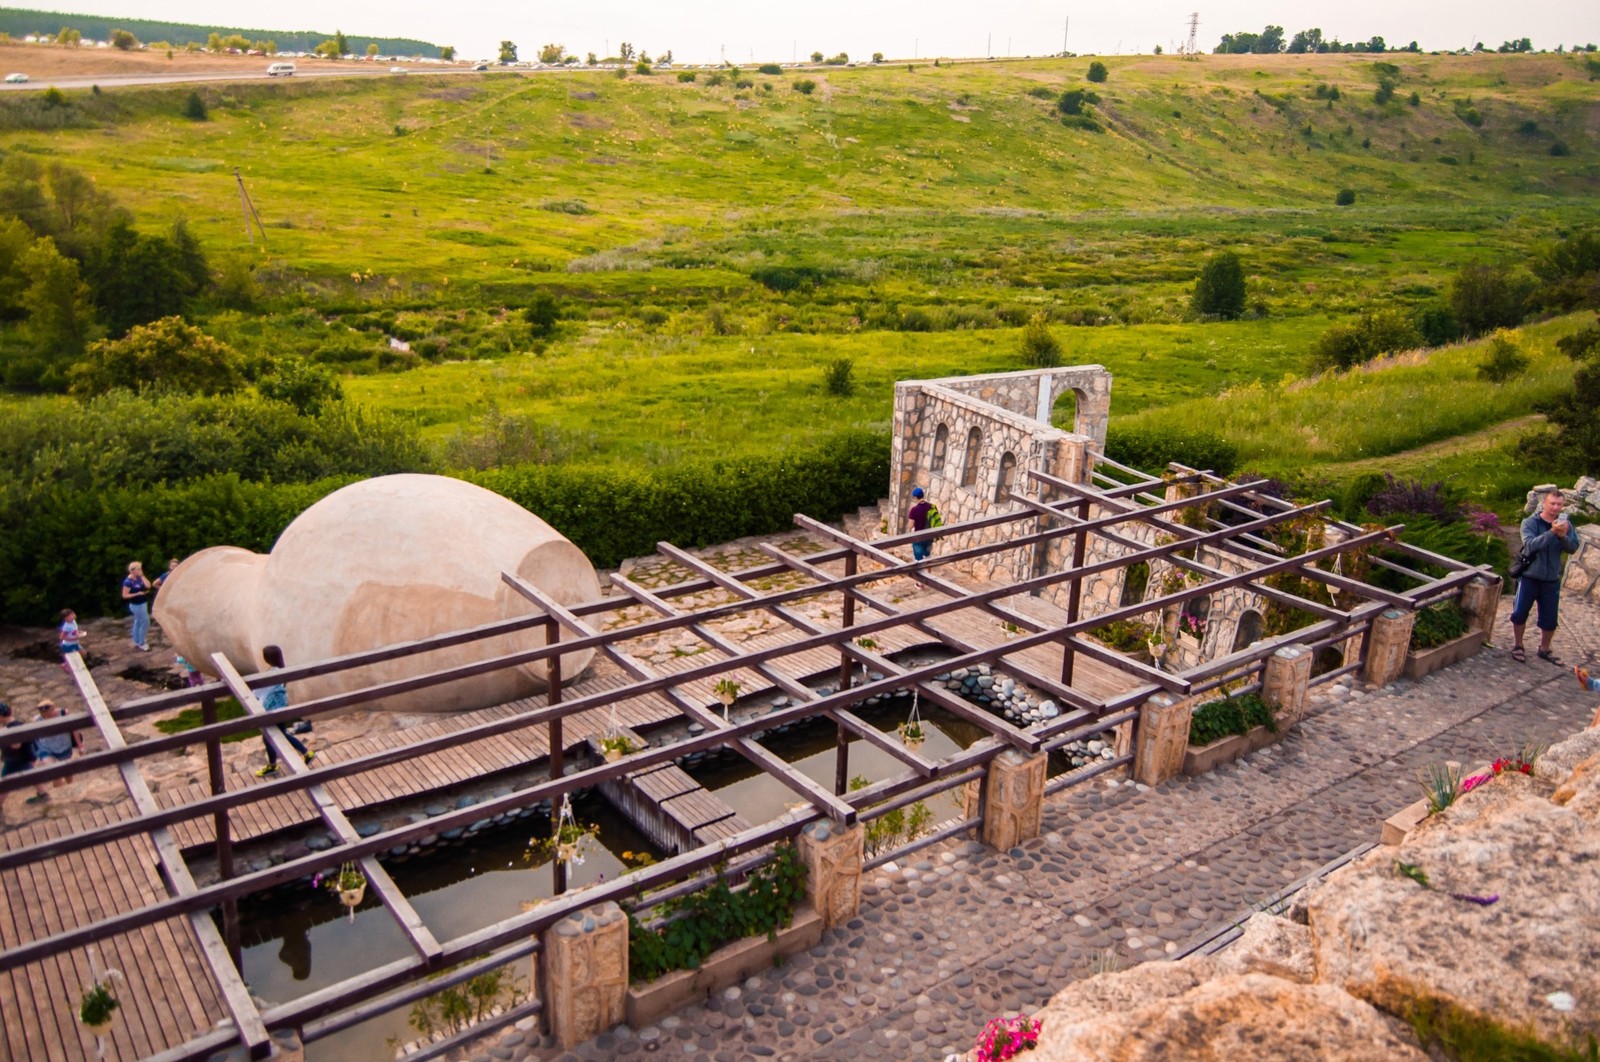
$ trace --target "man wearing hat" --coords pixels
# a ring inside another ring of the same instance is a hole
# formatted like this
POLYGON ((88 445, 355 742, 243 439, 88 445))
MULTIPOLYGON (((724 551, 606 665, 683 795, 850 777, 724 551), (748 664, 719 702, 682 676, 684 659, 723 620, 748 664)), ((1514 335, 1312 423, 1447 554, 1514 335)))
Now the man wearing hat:
MULTIPOLYGON (((933 506, 927 499, 923 488, 917 487, 911 492, 914 502, 907 514, 907 519, 912 529, 919 531, 928 529, 932 515, 935 511, 933 506)), ((933 539, 915 540, 912 544, 913 557, 916 562, 926 559, 931 555, 933 539)))

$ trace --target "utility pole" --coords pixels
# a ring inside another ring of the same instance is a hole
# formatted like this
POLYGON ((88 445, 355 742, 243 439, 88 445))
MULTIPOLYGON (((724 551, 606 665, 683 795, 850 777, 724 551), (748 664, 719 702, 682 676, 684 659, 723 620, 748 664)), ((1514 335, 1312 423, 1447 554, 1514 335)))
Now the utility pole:
POLYGON ((986 38, 986 55, 988 58, 992 58, 992 32, 986 38))
POLYGON ((1070 16, 1064 22, 1062 55, 1065 59, 1068 53, 1068 32, 1070 24, 1070 16))

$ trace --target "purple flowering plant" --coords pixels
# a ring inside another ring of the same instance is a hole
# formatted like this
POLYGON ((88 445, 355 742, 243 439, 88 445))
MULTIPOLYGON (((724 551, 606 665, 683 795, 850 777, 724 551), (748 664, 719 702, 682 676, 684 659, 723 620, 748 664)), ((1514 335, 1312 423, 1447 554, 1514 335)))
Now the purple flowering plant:
POLYGON ((978 1036, 971 1056, 974 1062, 1002 1062, 1013 1057, 1022 1051, 1031 1050, 1037 1043, 1041 1025, 1038 1020, 1019 1015, 1008 1018, 995 1018, 990 1020, 978 1036))

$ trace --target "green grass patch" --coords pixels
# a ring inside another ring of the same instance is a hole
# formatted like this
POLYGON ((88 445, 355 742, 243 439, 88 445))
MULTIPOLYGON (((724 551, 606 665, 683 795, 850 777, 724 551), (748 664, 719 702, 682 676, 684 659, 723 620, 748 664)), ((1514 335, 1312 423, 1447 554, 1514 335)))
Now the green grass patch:
MULTIPOLYGON (((175 716, 155 721, 154 727, 163 734, 176 734, 188 731, 204 725, 201 709, 197 707, 184 708, 175 716)), ((245 717, 246 713, 242 706, 233 698, 223 698, 217 704, 217 722, 245 717)), ((226 736, 220 740, 224 743, 234 743, 260 737, 260 730, 250 730, 226 736)))

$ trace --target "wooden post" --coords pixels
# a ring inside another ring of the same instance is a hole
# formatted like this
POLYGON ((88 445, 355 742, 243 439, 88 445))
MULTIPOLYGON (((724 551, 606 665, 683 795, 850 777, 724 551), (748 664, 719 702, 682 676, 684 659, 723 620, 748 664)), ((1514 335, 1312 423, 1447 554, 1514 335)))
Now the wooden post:
MULTIPOLYGON (((550 779, 559 780, 564 772, 564 749, 563 720, 554 717, 548 724, 547 735, 550 779)), ((562 693, 561 656, 557 654, 550 657, 547 669, 548 693, 548 704, 553 706, 561 702, 562 693)), ((554 895, 559 896, 565 893, 567 886, 566 863, 556 857, 552 863, 554 895)), ((559 642, 561 635, 560 623, 553 618, 546 624, 546 644, 551 645, 559 642)), ((559 821, 559 806, 552 801, 552 821, 554 830, 559 821)))
MULTIPOLYGON (((1082 577, 1076 577, 1072 581, 1069 593, 1067 612, 1067 623, 1074 623, 1079 619, 1081 603, 1082 587, 1082 577)), ((1087 531, 1078 531, 1073 538, 1072 566, 1074 570, 1081 569, 1086 559, 1087 531)), ((1073 680, 1075 654, 1069 641, 1064 641, 1061 681, 1069 686, 1073 680)), ((1088 499, 1078 504, 1077 516, 1080 521, 1088 521, 1090 509, 1088 499)))
MULTIPOLYGON (((215 843, 219 877, 224 881, 235 876, 231 844, 231 817, 225 808, 213 813, 215 843)), ((237 900, 230 897, 222 902, 223 937, 230 957, 236 966, 242 966, 242 961, 237 900)), ((226 790, 220 739, 211 736, 207 741, 207 762, 211 793, 216 796, 226 790)), ((208 725, 217 722, 217 703, 215 697, 206 697, 201 704, 202 723, 208 725)))
MULTIPOLYGON (((836 762, 834 795, 842 795, 847 791, 849 771, 849 734, 844 725, 840 722, 836 727, 836 762)), ((855 618, 855 594, 850 588, 842 590, 842 627, 847 628, 853 626, 855 618)), ((841 660, 838 686, 840 690, 848 689, 853 683, 853 665, 847 651, 841 646, 840 652, 841 660)), ((852 552, 845 557, 845 577, 854 576, 857 570, 857 555, 852 552)))

